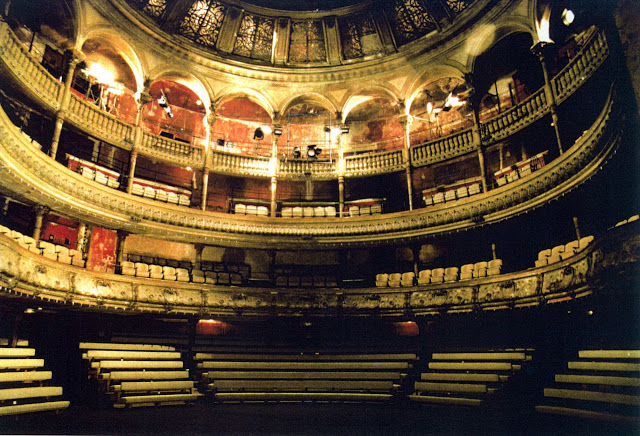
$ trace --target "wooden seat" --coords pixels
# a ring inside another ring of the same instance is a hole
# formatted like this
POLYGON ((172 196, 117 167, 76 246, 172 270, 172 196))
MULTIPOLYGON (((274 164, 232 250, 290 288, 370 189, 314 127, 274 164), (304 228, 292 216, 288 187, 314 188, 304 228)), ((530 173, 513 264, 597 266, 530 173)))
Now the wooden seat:
POLYGON ((133 370, 135 371, 112 371, 104 374, 102 378, 121 381, 124 380, 174 380, 185 379, 189 377, 189 373, 187 370, 169 371, 140 370, 142 371, 133 370))
POLYGON ((416 354, 412 353, 384 354, 292 354, 274 354, 230 353, 215 353, 197 352, 194 356, 194 360, 221 360, 244 361, 282 361, 286 362, 295 361, 349 361, 353 362, 362 361, 402 361, 417 360, 416 354))
POLYGON ((471 381, 478 382, 492 382, 496 383, 507 380, 498 374, 476 373, 447 373, 433 372, 431 373, 422 373, 420 379, 426 381, 436 381, 467 382, 471 381))
POLYGON ((429 269, 425 270, 423 270, 419 271, 418 278, 418 285, 425 285, 430 283, 430 282, 432 271, 429 269))
POLYGON ((610 403, 626 404, 627 405, 640 406, 640 397, 636 395, 631 395, 612 393, 597 391, 576 390, 566 389, 544 388, 544 397, 552 397, 568 399, 573 399, 587 401, 594 401, 610 403))
POLYGON ((339 380, 345 379, 364 380, 400 380, 405 375, 401 372, 387 371, 383 372, 371 371, 316 371, 312 372, 294 371, 256 371, 249 370, 245 371, 209 371, 202 374, 205 379, 218 380, 233 379, 237 380, 250 379, 254 380, 267 379, 285 380, 289 379, 312 380, 324 380, 328 379, 339 380))
POLYGON ((35 349, 31 348, 22 348, 24 347, 12 348, 0 347, 0 358, 4 358, 27 357, 31 357, 35 356, 35 349))
POLYGON ((406 272, 402 274, 401 282, 401 286, 404 287, 410 287, 414 286, 415 273, 413 272, 406 272))
POLYGON ((608 362, 591 362, 575 361, 573 362, 568 362, 568 368, 575 370, 609 371, 626 372, 640 372, 640 363, 608 362))
POLYGON ((359 402, 378 401, 388 401, 393 398, 393 394, 371 393, 355 393, 333 392, 230 392, 228 393, 217 393, 213 395, 215 399, 221 401, 230 401, 234 402, 251 401, 267 402, 268 401, 294 401, 298 402, 311 400, 344 402, 349 401, 359 402))
POLYGON ((640 350, 579 350, 579 358, 604 359, 640 359, 640 350))
POLYGON ((4 383, 21 382, 25 383, 34 382, 41 382, 52 378, 52 371, 20 371, 18 372, 4 372, 0 373, 0 383, 4 383))
POLYGON ((121 350, 144 351, 175 351, 175 347, 171 346, 154 344, 145 344, 123 343, 110 343, 88 342, 81 342, 79 346, 80 349, 115 350, 121 350))
POLYGON ((313 391, 391 391, 394 387, 394 382, 389 380, 385 381, 339 380, 276 380, 272 379, 254 380, 250 379, 246 380, 230 380, 217 380, 210 385, 217 392, 228 391, 275 391, 288 392, 313 391))
POLYGON ((512 371, 513 368, 511 362, 429 362, 428 367, 431 369, 456 370, 470 370, 493 371, 512 371))
POLYGON ((163 360, 180 359, 180 352, 174 351, 152 351, 130 350, 88 350, 86 354, 88 360, 107 360, 111 359, 132 360, 163 360))
POLYGON ((0 369, 29 369, 43 367, 44 365, 44 359, 34 359, 26 358, 22 359, 18 358, 13 359, 9 358, 7 359, 0 359, 0 369))
POLYGON ((560 374, 555 375, 555 382, 560 383, 590 384, 599 385, 624 386, 640 387, 640 378, 634 377, 603 376, 587 375, 582 375, 568 374, 566 375, 560 374))
POLYGON ((243 369, 266 370, 342 370, 350 369, 357 370, 383 370, 381 369, 396 370, 409 369, 409 362, 372 362, 368 361, 360 362, 317 362, 257 361, 253 362, 249 361, 204 361, 198 364, 198 368, 207 369, 225 369, 236 370, 243 369))
POLYGON ((391 287, 400 287, 402 279, 402 274, 400 273, 391 273, 393 274, 389 274, 388 282, 388 286, 391 287))
POLYGON ((486 385, 480 384, 458 383, 444 383, 422 382, 415 382, 415 389, 424 392, 446 392, 469 393, 486 393, 487 389, 486 385))
POLYGON ((122 369, 183 369, 183 362, 179 361, 164 360, 156 361, 134 360, 103 360, 105 361, 92 362, 90 367, 101 370, 122 369))
POLYGON ((472 264, 466 264, 461 267, 460 272, 460 280, 468 280, 473 278, 473 273, 474 265, 472 264))
POLYGON ((525 360, 527 355, 523 352, 453 352, 449 353, 432 353, 432 359, 437 360, 525 360))
POLYGON ((0 416, 15 415, 28 413, 52 411, 57 411, 65 409, 69 407, 70 403, 69 401, 47 401, 47 402, 23 404, 0 407, 0 416))

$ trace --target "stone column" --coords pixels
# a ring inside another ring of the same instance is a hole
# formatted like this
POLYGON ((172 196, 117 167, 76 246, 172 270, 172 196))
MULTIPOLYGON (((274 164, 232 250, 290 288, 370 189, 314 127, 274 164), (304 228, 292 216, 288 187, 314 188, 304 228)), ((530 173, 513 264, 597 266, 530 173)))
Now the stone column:
POLYGON ((137 102, 138 104, 135 127, 134 128, 134 136, 132 148, 130 155, 129 168, 126 188, 126 192, 130 194, 132 191, 133 181, 135 174, 135 169, 137 161, 138 152, 142 139, 143 134, 142 129, 142 113, 145 105, 154 100, 148 92, 150 84, 150 81, 147 77, 143 86, 143 89, 137 102))
POLYGON ((484 145, 481 130, 482 127, 480 122, 479 111, 480 102, 479 101, 479 96, 476 100, 473 95, 471 102, 473 110, 473 117, 472 136, 474 145, 477 150, 480 171, 483 193, 488 191, 489 184, 487 180, 486 167, 484 153, 484 145))
POLYGON ((411 166, 410 145, 410 127, 413 119, 409 114, 404 114, 399 117, 399 123, 403 126, 404 134, 404 142, 405 146, 403 150, 403 159, 405 163, 405 167, 407 187, 409 210, 413 210, 413 197, 412 174, 411 166))
POLYGON ((578 218, 577 217, 573 217, 574 228, 576 233, 576 237, 578 241, 581 239, 581 232, 579 226, 578 218))
POLYGON ((553 46, 552 42, 540 41, 532 46, 531 50, 538 58, 541 64, 545 83, 544 88, 546 99, 550 106, 551 116, 559 152, 560 156, 563 152, 563 149, 558 122, 557 105, 555 99, 555 95, 552 88, 549 76, 548 67, 546 61, 547 56, 546 55, 553 46))
POLYGON ((339 175, 338 178, 339 201, 339 216, 340 218, 344 217, 345 198, 344 187, 344 175, 339 175))
POLYGON ((11 201, 9 197, 5 197, 4 199, 2 211, 3 216, 7 216, 8 212, 9 205, 11 201))
POLYGON ((87 231, 87 227, 86 223, 82 222, 79 225, 78 229, 77 240, 77 244, 76 249, 81 252, 85 253, 86 239, 87 231))
POLYGON ((123 261, 124 253, 124 245, 126 238, 129 234, 128 232, 122 230, 118 230, 117 233, 116 256, 116 266, 120 266, 123 261))
POLYGON ((271 179, 270 192, 271 195, 270 200, 270 216, 272 217, 276 217, 277 207, 277 177, 272 175, 271 179))
POLYGON ((56 115, 55 125, 49 154, 53 159, 55 159, 64 122, 68 108, 71 95, 71 87, 76 66, 80 62, 85 58, 84 54, 76 49, 69 50, 65 53, 68 59, 67 69, 65 77, 64 85, 59 102, 59 109, 56 115))
POLYGON ((49 208, 44 206, 38 205, 34 208, 36 213, 34 227, 33 238, 37 241, 40 239, 43 221, 45 215, 49 212, 49 208))
POLYGON ((194 246, 196 254, 195 257, 195 269, 197 270, 201 270, 202 264, 202 255, 204 247, 205 247, 204 244, 195 244, 194 246))

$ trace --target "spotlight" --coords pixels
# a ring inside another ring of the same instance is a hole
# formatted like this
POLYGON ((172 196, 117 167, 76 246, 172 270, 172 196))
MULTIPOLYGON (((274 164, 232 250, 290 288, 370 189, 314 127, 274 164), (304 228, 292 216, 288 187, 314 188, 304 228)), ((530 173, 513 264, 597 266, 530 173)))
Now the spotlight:
POLYGON ((293 158, 298 159, 301 157, 301 152, 299 147, 294 147, 293 150, 293 158))
POLYGON ((575 18, 575 15, 573 11, 568 9, 564 9, 562 13, 562 21, 565 26, 568 26, 572 24, 575 18))
POLYGON ((316 151, 315 149, 315 145, 309 145, 307 148, 307 157, 311 159, 317 159, 316 151))
POLYGON ((173 116, 168 100, 163 92, 161 96, 157 101, 159 106, 163 108, 169 118, 172 118, 173 116))
POLYGON ((253 139, 260 140, 264 139, 264 133, 260 127, 259 127, 255 130, 254 134, 253 139))
POLYGON ((350 133, 349 132, 349 126, 345 124, 340 127, 341 131, 341 133, 346 134, 350 133))
POLYGON ((274 135, 278 136, 282 135, 283 131, 281 126, 279 125, 274 125, 273 132, 274 135))

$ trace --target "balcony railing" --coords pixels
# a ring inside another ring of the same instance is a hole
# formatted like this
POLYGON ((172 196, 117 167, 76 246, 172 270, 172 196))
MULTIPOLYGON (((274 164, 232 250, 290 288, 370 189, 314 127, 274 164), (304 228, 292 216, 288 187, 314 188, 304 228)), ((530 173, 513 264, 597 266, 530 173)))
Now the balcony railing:
POLYGON ((177 163, 186 166, 190 166, 194 168, 201 168, 203 165, 204 151, 201 147, 193 146, 191 144, 143 132, 142 139, 140 146, 140 153, 163 160, 177 163))
POLYGON ((403 150, 393 150, 390 151, 345 157, 345 176, 363 176, 379 174, 398 171, 404 168, 406 163, 403 154, 403 150))
POLYGON ((468 153, 474 150, 473 139, 471 129, 467 130, 417 146, 411 148, 411 155, 412 165, 417 167, 426 165, 448 159, 468 153))
POLYGON ((83 131, 97 137, 99 137, 120 148, 126 149, 130 149, 133 142, 133 126, 122 121, 116 117, 102 110, 94 104, 90 104, 73 94, 71 95, 67 117, 73 124, 82 127, 83 131))
POLYGON ((240 175, 259 176, 266 177, 270 175, 269 170, 269 158, 248 156, 239 154, 227 153, 216 151, 210 151, 211 155, 211 166, 212 170, 217 172, 235 175, 240 175))

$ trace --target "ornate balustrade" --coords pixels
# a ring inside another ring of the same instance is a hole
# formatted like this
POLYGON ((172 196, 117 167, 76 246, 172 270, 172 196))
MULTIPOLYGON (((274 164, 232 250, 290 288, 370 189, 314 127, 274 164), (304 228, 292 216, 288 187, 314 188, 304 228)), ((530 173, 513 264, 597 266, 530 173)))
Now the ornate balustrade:
POLYGON ((150 156, 154 158, 180 164, 184 166, 190 166, 196 168, 201 168, 204 163, 204 151, 201 147, 193 146, 187 143, 143 132, 139 153, 150 156))
MULTIPOLYGON (((484 224, 498 221, 539 206, 566 193, 596 173, 618 146, 624 121, 619 108, 613 113, 615 96, 612 91, 601 113, 592 126, 561 156, 529 176, 485 193, 419 210, 345 219, 333 218, 306 220, 289 220, 263 217, 260 221, 253 218, 179 207, 137 197, 100 185, 60 165, 33 147, 2 111, 0 115, 0 179, 5 190, 21 201, 40 204, 61 215, 107 227, 163 238, 170 234, 172 239, 184 242, 217 243, 233 246, 290 249, 305 247, 329 248, 349 245, 363 246, 418 237, 476 226, 475 219, 481 216, 484 224)), ((217 153, 212 165, 240 167, 242 160, 253 165, 258 159, 217 153)), ((268 174, 269 160, 262 157, 262 174, 268 174)))
POLYGON ((336 172, 336 161, 315 161, 303 159, 290 160, 288 159, 279 161, 278 176, 284 178, 292 178, 304 176, 311 176, 314 180, 321 179, 334 179, 337 177, 336 172))
POLYGON ((565 100, 591 76, 604 62, 608 58, 609 52, 608 44, 605 35, 603 31, 596 31, 589 39, 571 62, 562 69, 551 81, 552 89, 554 93, 557 105, 565 100))
POLYGON ((471 129, 468 129, 461 132, 420 145, 411 148, 411 162, 413 166, 417 167, 426 165, 448 159, 468 153, 475 149, 471 129))
POLYGON ((114 116, 102 110, 97 106, 87 102, 72 93, 67 114, 67 119, 73 124, 82 128, 84 132, 96 137, 98 137, 120 148, 127 149, 131 149, 133 142, 133 127, 114 116))
POLYGON ((597 240, 578 254, 554 264, 501 275, 442 284, 434 284, 404 288, 314 289, 303 288, 293 289, 218 286, 147 279, 91 271, 57 262, 31 252, 4 235, 0 235, 0 294, 15 298, 37 299, 58 304, 80 306, 108 311, 147 312, 178 314, 262 316, 277 313, 281 315, 322 315, 361 316, 365 315, 390 316, 415 316, 517 308, 564 301, 598 292, 606 292, 599 277, 605 274, 623 277, 631 271, 635 271, 640 260, 640 234, 616 230, 597 240))
POLYGON ((210 151, 211 155, 211 169, 217 172, 234 175, 257 176, 267 177, 271 175, 269 169, 269 158, 248 156, 239 154, 227 153, 216 151, 210 151))
POLYGON ((406 164, 403 154, 403 150, 394 150, 385 152, 374 153, 345 157, 345 176, 366 176, 397 171, 403 169, 406 164))
MULTIPOLYGON (((59 100, 62 84, 51 75, 29 55, 5 22, 0 22, 0 68, 50 111, 59 110, 59 100)), ((562 102, 582 85, 602 64, 609 54, 609 48, 603 31, 594 31, 583 47, 571 61, 552 81, 552 89, 557 103, 562 102)), ((96 137, 126 149, 131 148, 132 127, 99 109, 92 104, 72 95, 68 116, 69 121, 96 137)), ((549 106, 542 88, 523 102, 483 124, 483 132, 493 140, 501 140, 536 121, 548 112, 549 106)), ((466 130, 412 148, 410 156, 412 166, 417 167, 443 161, 472 151, 470 132, 466 130)), ((196 167, 203 166, 202 149, 145 132, 141 152, 154 158, 196 167)), ((407 166, 401 150, 394 150, 345 157, 345 176, 365 176, 399 171, 407 166)), ((226 158, 222 153, 215 161, 224 161, 222 165, 212 165, 212 171, 238 175, 271 176, 264 158, 254 157, 226 158)), ((279 174, 286 178, 303 176, 310 173, 315 177, 328 179, 339 177, 335 166, 312 162, 298 163, 288 161, 280 164, 279 174)))

